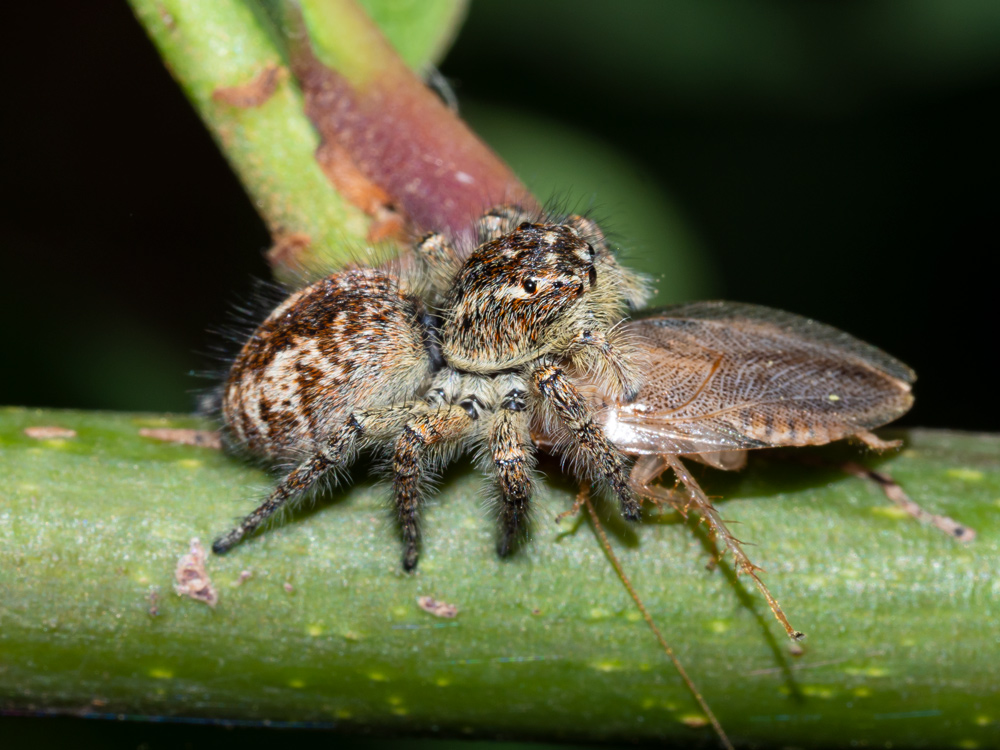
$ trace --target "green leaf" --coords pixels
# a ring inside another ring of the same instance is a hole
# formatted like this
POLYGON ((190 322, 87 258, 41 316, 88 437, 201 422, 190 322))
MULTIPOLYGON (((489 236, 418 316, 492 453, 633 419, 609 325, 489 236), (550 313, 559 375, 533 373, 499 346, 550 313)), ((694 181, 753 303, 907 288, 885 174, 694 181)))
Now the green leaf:
MULTIPOLYGON (((324 723, 344 728, 548 739, 712 741, 693 702, 647 631, 584 518, 553 522, 571 503, 575 487, 550 463, 536 503, 532 537, 512 560, 499 560, 494 553, 494 527, 480 494, 482 479, 467 466, 451 469, 424 514, 424 550, 418 575, 399 572, 400 543, 382 489, 372 485, 359 465, 356 487, 328 495, 223 557, 208 556, 207 572, 220 594, 216 608, 173 593, 175 566, 195 536, 207 542, 253 506, 269 482, 266 475, 212 450, 156 441, 138 434, 141 427, 207 427, 187 417, 10 409, 0 411, 0 709, 324 723), (417 606, 421 595, 458 606, 455 619, 438 619, 417 606), (74 429, 75 437, 35 440, 23 431, 33 425, 74 429)), ((966 546, 898 514, 876 486, 838 471, 800 465, 793 457, 837 458, 837 450, 757 454, 744 474, 699 473, 726 518, 732 520, 794 624, 808 634, 803 655, 795 656, 761 598, 723 570, 708 571, 705 539, 670 512, 650 511, 645 521, 630 527, 604 506, 615 550, 651 612, 735 742, 780 745, 994 746, 1000 736, 995 666, 1000 660, 996 563, 1000 549, 1000 437, 908 431, 904 451, 879 463, 921 503, 977 529, 979 536, 966 546)))

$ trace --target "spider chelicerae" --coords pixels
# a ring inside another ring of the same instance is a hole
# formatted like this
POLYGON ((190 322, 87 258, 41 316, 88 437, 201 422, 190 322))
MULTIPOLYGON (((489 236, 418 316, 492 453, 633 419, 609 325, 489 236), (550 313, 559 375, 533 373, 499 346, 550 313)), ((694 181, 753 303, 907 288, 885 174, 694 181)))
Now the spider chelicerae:
POLYGON ((212 545, 217 554, 230 549, 283 506, 353 463, 363 450, 384 454, 391 469, 393 497, 404 540, 403 569, 414 570, 419 556, 418 514, 428 479, 461 454, 472 450, 496 489, 499 526, 498 553, 506 555, 525 526, 534 483, 535 460, 532 431, 550 436, 579 478, 605 485, 617 497, 625 518, 638 519, 641 505, 629 484, 629 463, 596 422, 591 402, 573 379, 586 375, 587 386, 625 403, 635 397, 642 383, 642 356, 619 324, 649 296, 644 277, 619 265, 595 222, 575 214, 555 221, 506 205, 488 212, 477 224, 478 246, 465 257, 441 234, 428 234, 414 245, 413 272, 395 274, 369 268, 337 272, 292 294, 255 330, 234 361, 222 391, 224 433, 230 446, 287 469, 263 504, 212 545))

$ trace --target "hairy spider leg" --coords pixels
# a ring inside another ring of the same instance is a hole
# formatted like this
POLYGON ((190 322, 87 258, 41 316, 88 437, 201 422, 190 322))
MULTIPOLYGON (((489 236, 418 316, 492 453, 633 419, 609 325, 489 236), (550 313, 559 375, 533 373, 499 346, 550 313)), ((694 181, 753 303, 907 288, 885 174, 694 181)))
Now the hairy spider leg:
POLYGON ((414 416, 406 422, 395 441, 392 460, 393 476, 393 492, 397 514, 401 525, 404 544, 403 569, 410 572, 416 567, 419 557, 419 509, 422 496, 422 484, 428 468, 435 468, 447 462, 449 448, 468 436, 475 428, 481 403, 474 397, 469 397, 458 405, 420 404, 414 416))
POLYGON ((355 412, 311 455, 301 462, 280 481, 265 501, 230 531, 217 539, 212 546, 213 552, 220 554, 227 552, 274 514, 315 486, 320 479, 353 463, 360 449, 400 430, 413 415, 416 404, 410 403, 401 405, 355 412))
POLYGON ((782 624, 790 638, 797 641, 805 635, 792 627, 778 602, 757 574, 761 569, 751 561, 742 549, 742 544, 729 530, 723 519, 679 457, 674 455, 648 455, 640 458, 633 468, 630 482, 636 493, 655 502, 669 502, 685 517, 692 507, 707 524, 713 536, 721 540, 733 555, 737 571, 750 577, 768 603, 776 619, 782 624), (676 491, 651 484, 669 468, 688 491, 689 501, 683 502, 676 491))
POLYGON ((641 512, 640 501, 633 492, 629 483, 629 469, 624 455, 608 438, 594 419, 594 414, 584 397, 558 366, 549 364, 538 367, 533 374, 533 383, 543 398, 570 432, 576 444, 589 459, 588 463, 602 476, 619 499, 623 515, 629 520, 638 520, 641 512))
POLYGON ((422 236, 413 248, 414 255, 421 269, 422 291, 429 294, 442 295, 448 291, 455 273, 461 262, 454 247, 444 235, 440 233, 431 232, 422 236))
POLYGON ((531 442, 527 406, 528 393, 524 389, 514 386, 502 395, 499 408, 491 414, 487 432, 489 452, 481 463, 486 473, 491 473, 500 492, 499 518, 500 534, 497 545, 497 553, 502 556, 509 554, 515 541, 524 528, 528 515, 533 488, 532 470, 535 464, 535 457, 531 442))
POLYGON ((642 357, 634 348, 625 341, 621 328, 616 328, 607 333, 603 332, 596 322, 594 326, 578 333, 569 344, 570 358, 575 366, 588 373, 599 383, 612 383, 626 403, 634 400, 638 394, 644 379, 641 370, 642 357))
POLYGON ((481 245, 499 238, 510 232, 516 227, 524 222, 530 222, 534 219, 540 218, 535 214, 529 213, 519 206, 513 205, 501 205, 491 209, 477 220, 475 224, 478 243, 481 245))

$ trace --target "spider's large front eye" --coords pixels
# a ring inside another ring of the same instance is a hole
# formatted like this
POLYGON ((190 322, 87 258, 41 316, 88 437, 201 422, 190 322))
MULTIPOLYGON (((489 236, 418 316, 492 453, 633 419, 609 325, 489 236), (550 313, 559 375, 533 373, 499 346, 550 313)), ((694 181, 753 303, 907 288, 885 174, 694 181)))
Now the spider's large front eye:
POLYGON ((588 253, 591 259, 595 258, 596 252, 593 246, 589 243, 587 243, 587 244, 588 253))
POLYGON ((535 294, 537 287, 535 280, 530 278, 528 278, 522 281, 522 287, 526 293, 531 294, 535 294))
POLYGON ((591 264, 588 276, 589 284, 592 288, 596 284, 597 274, 595 266, 591 264))

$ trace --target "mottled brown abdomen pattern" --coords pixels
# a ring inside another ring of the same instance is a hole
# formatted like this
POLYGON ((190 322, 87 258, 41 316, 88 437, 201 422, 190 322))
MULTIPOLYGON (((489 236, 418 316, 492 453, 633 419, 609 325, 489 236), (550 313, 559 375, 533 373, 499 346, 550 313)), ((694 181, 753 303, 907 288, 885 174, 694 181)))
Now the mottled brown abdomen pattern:
POLYGON ((325 438, 353 412, 400 403, 414 398, 426 386, 432 370, 419 303, 402 294, 394 278, 372 269, 336 273, 295 293, 275 309, 244 346, 232 366, 223 395, 223 415, 230 442, 256 456, 276 461, 300 457, 325 438))

